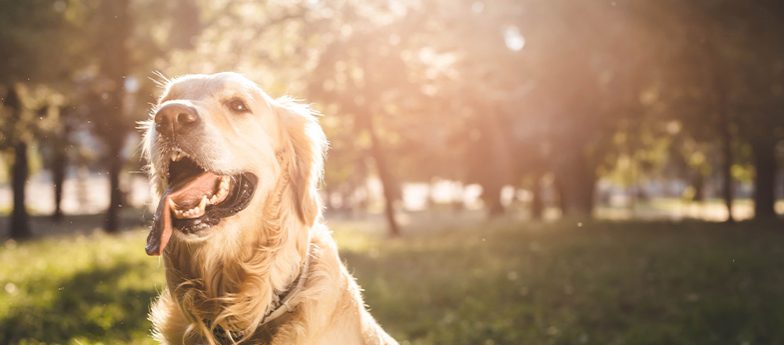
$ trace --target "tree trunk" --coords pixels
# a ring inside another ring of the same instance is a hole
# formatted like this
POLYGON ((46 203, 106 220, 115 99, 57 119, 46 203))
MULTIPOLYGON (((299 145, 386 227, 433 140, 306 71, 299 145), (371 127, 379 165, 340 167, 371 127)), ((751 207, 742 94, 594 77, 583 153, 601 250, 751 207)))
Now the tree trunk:
POLYGON ((728 214, 726 222, 730 223, 734 222, 733 209, 734 194, 733 185, 733 180, 731 168, 734 161, 734 157, 732 149, 733 140, 731 124, 732 126, 732 120, 728 111, 729 106, 727 84, 725 77, 726 73, 721 68, 722 62, 719 58, 713 38, 709 37, 705 42, 707 55, 706 57, 708 62, 705 66, 714 66, 708 71, 711 76, 712 90, 715 94, 715 110, 718 115, 717 131, 718 130, 722 160, 720 170, 722 181, 722 196, 728 214))
POLYGON ((721 150, 722 160, 721 165, 722 187, 722 196, 728 215, 726 221, 730 223, 734 222, 733 209, 734 192, 733 187, 733 181, 731 169, 734 159, 732 149, 732 135, 730 127, 729 117, 725 109, 720 109, 720 115, 719 128, 721 144, 721 150))
POLYGON ((565 214, 573 216, 584 217, 591 217, 593 212, 594 204, 596 176, 593 169, 584 157, 577 157, 567 163, 560 179, 561 183, 560 185, 562 192, 568 191, 564 199, 565 214))
POLYGON ((567 194, 564 183, 562 180, 563 177, 558 174, 555 174, 553 184, 557 197, 557 206, 560 210, 562 216, 567 214, 567 194))
POLYGON ((705 178, 701 172, 697 171, 698 172, 693 173, 692 180, 691 184, 694 189, 694 194, 692 198, 693 202, 703 203, 705 199, 705 178))
POLYGON ((10 225, 10 237, 13 239, 24 239, 32 236, 29 223, 29 216, 27 212, 25 201, 26 195, 26 184, 29 174, 28 148, 27 143, 23 141, 18 141, 14 147, 14 162, 12 168, 12 177, 13 207, 10 225))
POLYGON ((752 150, 753 162, 755 170, 754 181, 754 215, 755 219, 767 219, 776 217, 775 208, 775 181, 777 169, 777 165, 775 147, 776 142, 772 137, 762 137, 757 140, 752 141, 752 150))
POLYGON ((504 214, 506 209, 501 200, 501 192, 505 184, 512 184, 514 174, 511 165, 513 155, 509 151, 509 143, 505 134, 507 129, 501 125, 500 110, 478 99, 474 101, 478 104, 476 109, 482 116, 473 118, 473 125, 480 133, 478 140, 471 145, 467 162, 471 167, 472 180, 476 181, 482 188, 481 196, 488 217, 494 217, 504 214))
POLYGON ((481 185, 482 189, 481 197, 486 207, 488 216, 491 217, 499 216, 505 213, 505 209, 504 206, 501 202, 501 193, 503 186, 499 183, 495 183, 498 181, 486 181, 488 182, 481 185))
POLYGON ((129 39, 134 26, 132 21, 129 0, 102 1, 98 11, 105 27, 104 34, 105 43, 97 52, 100 59, 100 70, 103 76, 109 82, 105 91, 109 96, 105 101, 101 103, 99 111, 94 114, 100 117, 95 122, 108 149, 107 156, 110 187, 110 201, 106 216, 104 227, 105 231, 112 233, 118 231, 120 226, 119 215, 122 204, 123 195, 119 185, 121 171, 123 163, 121 152, 131 121, 125 117, 124 99, 126 95, 124 87, 127 74, 131 67, 129 39))
MULTIPOLYGON (((355 108, 358 118, 358 124, 360 128, 364 127, 370 137, 371 143, 370 151, 378 173, 382 188, 382 192, 384 200, 384 209, 388 227, 389 235, 395 237, 400 236, 400 228, 396 218, 395 205, 395 201, 398 195, 397 185, 392 173, 388 166, 386 153, 383 147, 375 126, 374 115, 374 111, 380 111, 381 107, 375 106, 372 102, 355 108)), ((378 84, 372 79, 372 75, 368 75, 364 80, 363 88, 367 100, 371 100, 380 99, 380 92, 378 92, 378 84)), ((361 62, 362 70, 366 72, 371 71, 365 59, 361 62)))
POLYGON ((365 114, 364 122, 371 140, 371 154, 375 163, 381 182, 384 201, 385 216, 387 221, 388 228, 390 236, 400 236, 400 229, 395 215, 396 185, 392 175, 387 165, 387 158, 376 132, 372 114, 365 114))
POLYGON ((596 178, 590 173, 586 172, 582 172, 575 182, 574 199, 572 203, 572 214, 583 216, 592 217, 594 206, 595 188, 596 178))
POLYGON ((104 228, 108 233, 114 233, 119 230, 120 222, 119 218, 122 205, 122 191, 120 188, 120 178, 119 178, 122 165, 122 160, 120 154, 121 147, 112 147, 112 148, 109 154, 109 169, 110 197, 109 206, 107 210, 104 228))
POLYGON ((52 215, 52 219, 57 222, 61 221, 63 217, 62 207, 61 207, 63 195, 63 188, 67 165, 67 159, 64 146, 59 145, 53 148, 52 169, 54 207, 54 211, 52 215))
POLYGON ((461 182, 455 187, 457 190, 450 199, 451 209, 454 212, 462 212, 466 210, 464 199, 465 189, 461 182))
POLYGON ((69 138, 71 131, 69 120, 70 114, 73 108, 70 106, 60 106, 58 110, 59 120, 62 124, 60 129, 54 133, 53 139, 49 145, 52 153, 50 165, 52 173, 54 211, 51 216, 53 221, 58 222, 62 221, 64 215, 62 210, 63 188, 67 170, 68 162, 67 150, 69 146, 69 138))
POLYGON ((543 193, 543 189, 541 181, 541 176, 536 175, 534 179, 534 182, 531 189, 532 193, 531 212, 531 218, 535 220, 541 220, 543 217, 544 210, 543 193))

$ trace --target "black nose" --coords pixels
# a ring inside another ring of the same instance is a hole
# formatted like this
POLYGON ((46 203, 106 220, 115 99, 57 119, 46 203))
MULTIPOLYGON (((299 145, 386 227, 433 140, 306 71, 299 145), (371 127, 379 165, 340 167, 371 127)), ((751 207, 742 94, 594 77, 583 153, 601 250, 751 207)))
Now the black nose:
POLYGON ((156 130, 165 136, 171 137, 175 134, 181 134, 198 123, 199 119, 198 114, 195 108, 185 105, 176 103, 163 106, 157 112, 154 117, 154 120, 156 124, 156 130))

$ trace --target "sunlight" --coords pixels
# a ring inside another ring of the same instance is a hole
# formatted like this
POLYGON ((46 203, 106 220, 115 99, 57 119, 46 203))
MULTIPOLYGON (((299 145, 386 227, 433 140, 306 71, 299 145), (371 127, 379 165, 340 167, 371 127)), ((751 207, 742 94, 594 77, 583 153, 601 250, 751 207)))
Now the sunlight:
POLYGON ((508 49, 515 51, 519 51, 523 49, 525 45, 526 41, 524 37, 520 32, 517 26, 513 25, 505 27, 504 34, 504 40, 506 45, 508 49))
POLYGON ((403 344, 768 344, 784 343, 784 291, 780 290, 784 197, 784 0, 645 1, 505 0, 212 0, 64 0, 0 1, 0 344, 158 344, 150 328, 174 328, 167 343, 229 343, 197 340, 244 333, 248 344, 302 344, 282 339, 290 333, 318 345, 366 343, 339 337, 379 334, 361 327, 378 324, 403 344), (286 302, 310 279, 315 291, 291 306, 286 302), (285 309, 294 313, 273 323, 255 322, 285 309), (173 288, 167 301, 152 303, 168 286, 173 288))

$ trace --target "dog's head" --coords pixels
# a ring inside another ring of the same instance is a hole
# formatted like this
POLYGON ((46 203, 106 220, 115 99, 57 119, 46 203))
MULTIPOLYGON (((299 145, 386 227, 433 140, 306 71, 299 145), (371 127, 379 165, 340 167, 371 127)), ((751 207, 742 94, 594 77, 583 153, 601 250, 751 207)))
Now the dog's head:
POLYGON ((264 223, 262 207, 284 177, 289 185, 285 191, 293 193, 286 199, 292 201, 291 207, 302 224, 309 226, 319 217, 320 209, 316 187, 321 176, 326 140, 310 109, 287 98, 273 99, 251 81, 236 73, 220 73, 209 75, 190 75, 170 80, 145 125, 144 155, 148 161, 153 189, 160 199, 147 242, 147 254, 160 256, 172 235, 186 240, 205 238, 223 229, 228 222, 244 228, 257 226, 264 223))

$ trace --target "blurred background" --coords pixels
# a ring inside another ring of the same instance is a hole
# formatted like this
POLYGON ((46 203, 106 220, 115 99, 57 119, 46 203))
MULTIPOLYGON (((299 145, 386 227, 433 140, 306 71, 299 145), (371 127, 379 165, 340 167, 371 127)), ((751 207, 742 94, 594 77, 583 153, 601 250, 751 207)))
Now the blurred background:
POLYGON ((159 259, 146 257, 143 250, 152 201, 140 155, 137 122, 145 119, 160 90, 156 83, 177 75, 231 70, 245 74, 273 96, 290 95, 314 105, 331 143, 322 193, 326 219, 335 232, 345 260, 366 291, 366 301, 382 324, 404 344, 784 344, 784 277, 781 215, 784 209, 784 2, 776 0, 495 0, 309 0, 301 1, 1 0, 0 11, 0 344, 150 343, 147 307, 164 283, 159 259))

